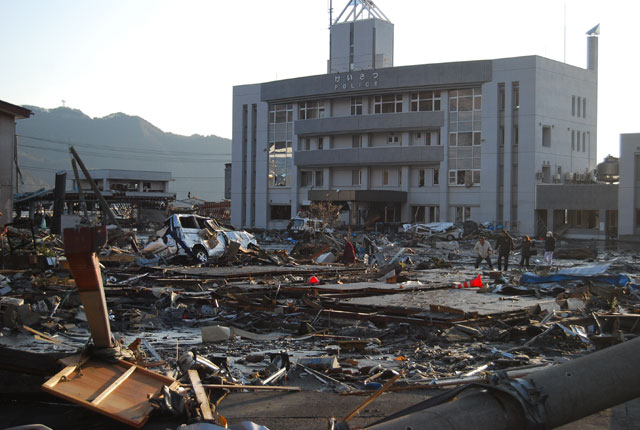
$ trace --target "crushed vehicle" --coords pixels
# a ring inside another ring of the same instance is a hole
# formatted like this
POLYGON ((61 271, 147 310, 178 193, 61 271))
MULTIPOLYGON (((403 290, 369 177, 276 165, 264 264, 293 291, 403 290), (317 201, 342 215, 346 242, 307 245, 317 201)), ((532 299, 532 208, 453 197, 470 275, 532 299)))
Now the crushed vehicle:
POLYGON ((451 241, 459 239, 463 237, 463 230, 450 222, 434 222, 436 223, 420 224, 406 224, 402 226, 405 233, 413 233, 425 236, 426 238, 434 240, 442 240, 451 241))
POLYGON ((258 246, 256 239, 253 235, 245 231, 236 231, 220 226, 214 219, 192 214, 174 214, 165 220, 164 227, 156 233, 157 239, 149 241, 142 252, 158 255, 187 255, 202 263, 224 256, 231 243, 236 242, 243 248, 248 248, 250 244, 258 246))
POLYGON ((311 235, 317 232, 322 232, 329 233, 334 230, 325 225, 324 220, 318 219, 309 218, 301 217, 295 217, 290 220, 287 229, 292 236, 299 236, 307 234, 311 235))

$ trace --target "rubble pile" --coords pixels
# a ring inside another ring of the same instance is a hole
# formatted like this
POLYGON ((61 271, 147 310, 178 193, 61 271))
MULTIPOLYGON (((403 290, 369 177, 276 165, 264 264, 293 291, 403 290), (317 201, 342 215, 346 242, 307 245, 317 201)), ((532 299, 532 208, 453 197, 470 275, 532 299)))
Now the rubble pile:
POLYGON ((323 391, 349 396, 398 391, 428 390, 487 382, 500 371, 513 378, 539 372, 570 360, 635 338, 640 328, 640 296, 635 255, 622 252, 566 252, 573 259, 556 261, 551 269, 534 255, 530 272, 521 270, 515 262, 519 251, 514 252, 511 271, 475 269, 474 239, 487 233, 482 226, 466 229, 449 226, 406 226, 394 235, 370 232, 318 232, 294 239, 283 232, 237 232, 201 216, 174 214, 148 239, 122 235, 96 250, 107 324, 112 340, 108 348, 96 347, 96 312, 78 275, 77 263, 60 237, 30 230, 10 229, 3 235, 3 268, 0 272, 0 370, 38 375, 45 391, 137 428, 144 426, 153 409, 187 423, 202 421, 225 427, 228 420, 218 411, 227 396, 243 391, 323 391), (110 403, 116 399, 140 410, 140 414, 127 416, 110 403), (140 399, 123 400, 118 395, 126 388, 143 394, 140 399), (93 392, 72 391, 70 383, 83 379, 93 392), (25 268, 14 256, 27 255, 34 263, 25 268), (27 351, 35 354, 17 362, 13 356, 27 351), (43 368, 41 357, 51 358, 43 368))

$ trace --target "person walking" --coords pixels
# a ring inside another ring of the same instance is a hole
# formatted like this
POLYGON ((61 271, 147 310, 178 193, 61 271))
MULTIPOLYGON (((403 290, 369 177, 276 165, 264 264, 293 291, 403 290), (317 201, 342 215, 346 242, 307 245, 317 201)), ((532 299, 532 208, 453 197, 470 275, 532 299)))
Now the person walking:
POLYGON ((545 249, 544 258, 550 268, 552 265, 553 259, 553 255, 555 248, 556 244, 556 240, 553 235, 552 231, 548 231, 545 240, 545 249))
POLYGON ((506 230, 503 230, 501 234, 496 243, 496 247, 498 251, 498 258, 497 262, 498 270, 502 270, 504 266, 504 272, 508 270, 509 257, 510 253, 514 248, 514 244, 513 240, 506 230))
POLYGON ((490 269, 493 269, 493 265, 492 265, 490 256, 492 252, 492 248, 489 241, 485 240, 485 236, 481 236, 478 242, 477 241, 474 247, 474 250, 477 254, 475 265, 475 269, 479 268, 480 262, 484 259, 487 263, 490 269))
POLYGON ((521 259, 519 265, 521 269, 525 268, 529 271, 529 261, 532 254, 532 248, 533 244, 529 236, 525 235, 522 242, 521 247, 520 245, 521 251, 521 259))

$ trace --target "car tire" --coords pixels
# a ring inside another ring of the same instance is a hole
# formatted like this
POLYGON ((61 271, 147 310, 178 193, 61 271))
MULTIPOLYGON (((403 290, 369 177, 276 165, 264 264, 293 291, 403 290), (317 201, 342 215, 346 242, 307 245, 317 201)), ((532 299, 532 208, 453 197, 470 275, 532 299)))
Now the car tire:
POLYGON ((209 257, 207 251, 204 247, 200 245, 195 245, 192 251, 194 255, 196 262, 201 263, 205 263, 208 261, 209 257))

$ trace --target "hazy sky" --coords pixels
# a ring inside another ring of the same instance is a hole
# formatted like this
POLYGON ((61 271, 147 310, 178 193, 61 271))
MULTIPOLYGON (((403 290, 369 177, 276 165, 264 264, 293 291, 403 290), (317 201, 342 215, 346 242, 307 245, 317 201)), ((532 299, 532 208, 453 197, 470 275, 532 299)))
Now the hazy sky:
MULTIPOLYGON (((325 73, 328 54, 328 0, 254 0, 232 1, 210 0, 0 0, 0 40, 4 40, 0 60, 0 99, 17 104, 30 104, 52 109, 62 104, 61 100, 95 118, 118 112, 141 116, 163 130, 181 134, 214 134, 231 138, 232 86, 237 85, 325 73)), ((565 56, 564 17, 566 8, 566 62, 581 67, 586 67, 586 31, 601 22, 600 51, 598 160, 610 153, 618 155, 619 133, 640 132, 636 106, 633 102, 640 61, 637 51, 640 38, 635 28, 640 11, 640 1, 598 0, 478 1, 376 0, 378 6, 395 25, 395 66, 507 57, 537 54, 562 62, 565 56)), ((336 15, 346 6, 348 0, 333 0, 336 15)))

